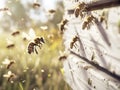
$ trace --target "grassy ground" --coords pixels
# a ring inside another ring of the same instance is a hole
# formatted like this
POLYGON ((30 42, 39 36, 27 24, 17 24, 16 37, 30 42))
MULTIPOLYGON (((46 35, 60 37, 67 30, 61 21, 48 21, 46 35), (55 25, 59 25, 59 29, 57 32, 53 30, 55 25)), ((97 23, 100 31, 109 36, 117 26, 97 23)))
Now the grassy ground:
POLYGON ((55 29, 48 31, 44 31, 36 30, 37 36, 42 36, 45 38, 45 42, 46 42, 42 47, 41 49, 38 49, 39 54, 32 53, 34 54, 28 54, 27 52, 27 48, 29 41, 27 40, 23 40, 22 34, 22 30, 19 35, 13 36, 12 37, 11 33, 2 33, 0 36, 0 90, 70 90, 70 88, 64 80, 63 73, 61 73, 62 68, 62 64, 58 59, 60 50, 63 50, 62 40, 60 35, 55 29), (11 65, 9 69, 6 68, 7 65, 4 64, 5 59, 13 60, 16 62, 12 65, 11 65), (9 72, 10 71, 15 75, 9 79, 11 80, 9 81, 8 82, 9 77, 2 77, 9 72), (16 46, 10 48, 6 48, 6 46, 9 44, 7 43, 12 43, 16 46))

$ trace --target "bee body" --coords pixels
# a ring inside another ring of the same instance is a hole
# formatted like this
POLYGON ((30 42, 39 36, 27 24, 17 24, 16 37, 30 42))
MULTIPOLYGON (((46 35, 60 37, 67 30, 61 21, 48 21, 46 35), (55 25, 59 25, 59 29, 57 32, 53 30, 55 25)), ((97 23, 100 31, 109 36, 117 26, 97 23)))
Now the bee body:
POLYGON ((57 11, 52 9, 48 11, 50 12, 48 13, 52 13, 51 14, 56 12, 57 11))
POLYGON ((60 25, 60 28, 62 35, 65 29, 65 25, 67 24, 68 20, 66 19, 62 21, 60 25))
POLYGON ((33 8, 36 8, 41 6, 39 3, 35 2, 33 4, 33 8))
POLYGON ((80 13, 80 8, 78 6, 75 10, 75 17, 78 17, 80 13))
POLYGON ((41 49, 42 44, 46 42, 44 41, 43 37, 40 38, 36 38, 35 37, 34 42, 30 42, 28 46, 28 52, 30 55, 33 51, 33 54, 35 50, 36 54, 38 54, 38 52, 36 48, 37 46, 41 49))
POLYGON ((9 49, 10 48, 16 47, 15 46, 15 44, 10 44, 5 47, 9 49))
POLYGON ((7 65, 7 69, 9 69, 15 62, 16 61, 12 61, 7 65))
POLYGON ((67 56, 64 55, 59 57, 59 61, 61 61, 67 59, 67 56))
POLYGON ((28 49, 28 53, 31 54, 33 52, 34 54, 34 49, 36 45, 34 42, 30 42, 32 43, 29 43, 28 49))
POLYGON ((89 28, 90 28, 90 24, 94 22, 92 21, 96 18, 92 15, 88 15, 90 16, 87 16, 83 23, 82 28, 82 29, 89 28))
POLYGON ((83 11, 85 10, 86 6, 87 5, 83 2, 79 4, 76 8, 74 13, 76 18, 77 17, 80 15, 82 18, 84 16, 83 11))
POLYGON ((19 35, 21 33, 18 31, 13 32, 11 35, 14 36, 19 35))

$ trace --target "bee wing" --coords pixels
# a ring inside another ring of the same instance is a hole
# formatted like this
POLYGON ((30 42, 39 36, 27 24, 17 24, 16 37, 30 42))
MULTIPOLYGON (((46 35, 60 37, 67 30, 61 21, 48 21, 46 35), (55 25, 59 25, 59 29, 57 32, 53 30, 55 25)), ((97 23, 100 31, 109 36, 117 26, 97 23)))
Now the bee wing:
POLYGON ((7 11, 7 14, 10 16, 13 14, 9 11, 7 11))
POLYGON ((2 63, 3 64, 9 64, 10 62, 10 60, 9 59, 5 59, 2 63))
POLYGON ((36 36, 35 32, 33 28, 30 28, 30 29, 28 33, 30 39, 33 40, 36 36))
POLYGON ((47 30, 48 28, 48 26, 41 26, 40 28, 43 30, 47 30))
POLYGON ((33 29, 31 28, 30 28, 28 33, 22 32, 22 37, 27 39, 28 41, 32 41, 36 36, 36 35, 33 29))

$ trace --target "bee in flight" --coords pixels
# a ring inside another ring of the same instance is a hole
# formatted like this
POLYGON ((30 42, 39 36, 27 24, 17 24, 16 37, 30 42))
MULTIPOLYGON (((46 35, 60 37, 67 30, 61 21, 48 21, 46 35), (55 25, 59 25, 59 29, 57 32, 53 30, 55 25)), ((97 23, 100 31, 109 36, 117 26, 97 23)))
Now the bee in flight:
POLYGON ((33 7, 34 8, 40 7, 41 5, 36 1, 38 0, 34 0, 33 7))
POLYGON ((68 58, 66 57, 68 56, 64 55, 59 57, 59 61, 63 61, 64 60, 68 58))
POLYGON ((8 11, 9 9, 5 7, 6 8, 0 8, 0 11, 8 11))
POLYGON ((10 71, 8 71, 8 73, 3 75, 3 77, 7 78, 8 83, 9 82, 12 82, 13 80, 14 78, 15 80, 16 75, 10 71))
POLYGON ((9 49, 10 48, 16 47, 15 46, 15 44, 10 44, 5 47, 9 49))
POLYGON ((106 26, 106 30, 108 27, 108 21, 107 23, 108 19, 108 11, 103 11, 101 16, 100 17, 100 22, 103 23, 104 22, 106 26))
POLYGON ((83 11, 85 10, 86 6, 87 5, 83 2, 79 3, 79 4, 76 8, 74 12, 76 18, 77 17, 80 15, 82 18, 84 16, 83 11))
POLYGON ((28 52, 29 54, 34 53, 35 50, 36 54, 38 54, 38 52, 36 48, 37 47, 39 47, 41 49, 42 44, 46 42, 44 41, 43 37, 39 37, 41 38, 36 38, 35 37, 34 42, 30 42, 28 46, 28 52))
POLYGON ((1 63, 7 66, 6 67, 8 70, 14 63, 15 65, 15 61, 13 60, 6 59, 1 63))
POLYGON ((62 21, 60 25, 61 34, 63 34, 63 33, 65 29, 65 25, 67 24, 68 20, 66 19, 62 21))
POLYGON ((21 33, 18 31, 13 32, 11 35, 14 36, 19 35, 21 33))
POLYGON ((56 10, 52 9, 48 11, 50 12, 48 13, 52 13, 51 14, 56 12, 56 10))

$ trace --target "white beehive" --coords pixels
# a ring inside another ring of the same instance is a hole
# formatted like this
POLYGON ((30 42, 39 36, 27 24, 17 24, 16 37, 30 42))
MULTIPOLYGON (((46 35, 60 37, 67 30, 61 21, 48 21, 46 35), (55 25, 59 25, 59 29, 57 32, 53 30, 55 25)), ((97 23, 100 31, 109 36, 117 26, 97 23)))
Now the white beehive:
MULTIPOLYGON (((101 23, 100 24, 99 20, 93 21, 93 25, 92 23, 89 30, 85 29, 83 31, 82 27, 84 20, 84 18, 77 17, 77 19, 74 14, 75 13, 69 14, 68 11, 69 9, 73 9, 78 5, 80 0, 64 0, 65 11, 64 18, 68 20, 69 21, 65 26, 65 30, 63 36, 64 43, 66 51, 70 52, 70 53, 67 57, 67 61, 66 59, 63 63, 65 72, 65 78, 67 82, 71 87, 74 90, 120 90, 120 33, 118 25, 118 21, 120 24, 120 7, 115 7, 113 8, 96 11, 88 12, 90 13, 98 19, 99 19, 102 12, 105 11, 107 14, 106 18, 108 23, 106 25, 105 22, 101 23), (79 38, 74 44, 73 48, 70 48, 70 45, 72 41, 75 36, 79 37, 79 38)), ((88 3, 92 3, 92 0, 83 0, 83 1, 88 3)))

